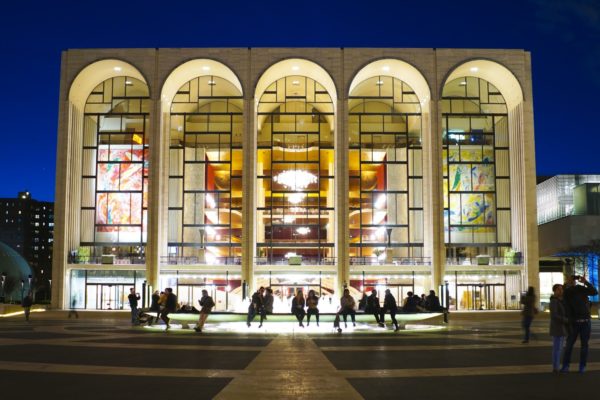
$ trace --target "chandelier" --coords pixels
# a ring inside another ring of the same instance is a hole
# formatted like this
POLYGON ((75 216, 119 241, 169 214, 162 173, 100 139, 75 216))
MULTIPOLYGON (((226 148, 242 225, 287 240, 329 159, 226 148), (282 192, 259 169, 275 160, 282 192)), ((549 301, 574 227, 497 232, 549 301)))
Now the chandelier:
POLYGON ((280 173, 273 178, 275 182, 280 184, 291 190, 297 191, 306 189, 309 185, 317 183, 318 179, 315 175, 309 172, 302 170, 287 170, 280 173))

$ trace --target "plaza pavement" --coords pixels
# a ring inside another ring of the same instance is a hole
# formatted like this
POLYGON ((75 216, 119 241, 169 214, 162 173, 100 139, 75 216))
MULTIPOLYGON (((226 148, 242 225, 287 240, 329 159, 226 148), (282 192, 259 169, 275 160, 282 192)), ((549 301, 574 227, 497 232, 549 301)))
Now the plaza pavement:
MULTIPOLYGON (((228 325, 208 322, 206 333, 199 335, 190 330, 176 329, 166 333, 159 327, 151 329, 129 326, 126 313, 81 313, 81 319, 66 319, 66 312, 33 313, 31 322, 25 322, 21 316, 0 319, 0 392, 3 398, 29 397, 51 399, 144 399, 149 398, 194 399, 462 399, 476 396, 486 399, 586 399, 594 396, 600 373, 600 322, 593 320, 590 360, 587 373, 551 374, 547 315, 537 318, 532 327, 536 337, 528 344, 522 344, 518 312, 451 314, 450 325, 428 330, 394 332, 361 323, 353 333, 351 328, 338 336, 329 324, 302 329, 290 323, 267 322, 260 331, 255 323, 251 329, 224 329, 228 325)), ((575 362, 571 370, 578 370, 575 362)))

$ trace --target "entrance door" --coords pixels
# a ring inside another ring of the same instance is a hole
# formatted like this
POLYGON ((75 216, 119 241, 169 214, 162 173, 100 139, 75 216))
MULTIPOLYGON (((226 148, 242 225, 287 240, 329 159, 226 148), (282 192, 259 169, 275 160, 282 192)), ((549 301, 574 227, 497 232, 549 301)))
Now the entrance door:
POLYGON ((101 284, 97 285, 87 285, 86 292, 86 309, 111 310, 118 310, 129 309, 129 304, 128 300, 129 288, 135 286, 132 284, 127 285, 119 284, 101 284))
POLYGON ((506 309, 506 300, 504 295, 505 285, 501 284, 457 284, 457 295, 458 309, 483 310, 506 309))

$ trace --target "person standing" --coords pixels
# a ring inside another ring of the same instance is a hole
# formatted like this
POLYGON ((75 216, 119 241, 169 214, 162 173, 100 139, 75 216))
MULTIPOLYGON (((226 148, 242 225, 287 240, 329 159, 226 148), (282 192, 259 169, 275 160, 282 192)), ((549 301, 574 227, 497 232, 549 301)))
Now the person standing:
POLYGON ((579 365, 579 373, 585 372, 588 354, 588 344, 591 333, 591 320, 589 296, 594 296, 598 294, 596 288, 587 281, 585 277, 579 276, 570 276, 567 280, 563 296, 566 313, 569 320, 569 333, 566 342, 561 372, 569 372, 571 356, 574 344, 579 336, 581 345, 579 365), (577 279, 583 285, 576 285, 577 279))
POLYGON ((26 296, 22 299, 22 304, 21 304, 23 308, 26 321, 29 321, 29 318, 31 309, 33 302, 31 292, 28 292, 26 296))
POLYGON ((304 327, 303 320, 306 314, 305 309, 304 311, 305 305, 305 301, 302 290, 298 290, 296 296, 292 299, 291 312, 297 318, 300 327, 304 327))
POLYGON ((263 305, 263 294, 265 290, 264 287, 261 286, 258 291, 257 291, 252 295, 251 302, 248 309, 247 322, 247 326, 250 327, 253 320, 257 313, 262 313, 263 305))
POLYGON ((393 324, 396 332, 400 329, 396 319, 396 315, 398 311, 396 300, 391 293, 390 289, 386 289, 385 294, 383 307, 381 310, 380 320, 381 326, 385 326, 385 313, 389 311, 391 318, 393 324))
MULTIPOLYGON (((155 290, 152 295, 151 298, 151 303, 148 311, 154 313, 156 313, 156 320, 158 320, 160 312, 160 299, 161 297, 158 290, 155 290)), ((148 320, 148 325, 151 326, 155 318, 153 316, 149 315, 148 320)))
POLYGON ((425 299, 425 307, 427 311, 429 311, 436 312, 441 311, 442 307, 441 307, 439 299, 436 295, 434 290, 430 290, 429 294, 425 299))
POLYGON ((165 297, 164 306, 161 313, 160 318, 165 322, 166 326, 165 332, 170 329, 170 318, 167 316, 171 313, 174 313, 177 309, 177 296, 173 293, 172 288, 165 288, 165 297))
POLYGON ((310 321, 311 315, 315 315, 316 321, 317 326, 319 326, 319 311, 318 307, 319 299, 314 290, 309 290, 308 296, 306 300, 307 310, 307 326, 310 326, 310 321))
POLYGON ((77 320, 79 317, 76 307, 77 302, 75 297, 72 298, 70 310, 68 314, 68 315, 69 320, 74 313, 75 316, 77 320))
POLYGON ((340 309, 339 313, 343 316, 344 324, 347 329, 347 316, 350 315, 354 327, 356 326, 355 319, 356 310, 355 312, 356 303, 354 299, 350 294, 349 289, 345 288, 343 294, 340 300, 340 309))
POLYGON ((206 320, 211 311, 215 304, 211 296, 209 296, 207 290, 202 290, 202 296, 199 302, 200 307, 201 307, 200 311, 199 320, 197 325, 194 329, 196 332, 201 333, 206 320))
POLYGON ((140 296, 139 293, 135 293, 135 289, 134 288, 130 288, 130 293, 128 296, 129 303, 131 311, 131 321, 132 325, 137 323, 138 308, 138 301, 140 300, 140 296))
POLYGON ((552 360, 553 372, 558 372, 560 367, 560 358, 565 336, 567 335, 567 328, 568 320, 563 302, 563 286, 559 284, 555 284, 553 287, 553 294, 550 298, 550 327, 549 332, 553 342, 552 355, 552 360))
POLYGON ((267 315, 271 315, 273 312, 273 307, 274 299, 273 292, 272 288, 268 287, 265 289, 265 293, 263 297, 263 304, 260 321, 259 328, 261 328, 263 324, 263 321, 267 319, 267 315))
POLYGON ((528 343, 530 336, 530 328, 533 321, 534 317, 537 312, 536 303, 536 298, 534 289, 531 285, 528 290, 521 300, 521 304, 523 305, 522 316, 522 324, 524 331, 524 338, 522 343, 528 343))
POLYGON ((377 292, 374 288, 371 293, 368 297, 365 309, 365 314, 373 314, 377 323, 380 327, 384 326, 380 319, 380 312, 381 312, 379 299, 377 296, 377 292))

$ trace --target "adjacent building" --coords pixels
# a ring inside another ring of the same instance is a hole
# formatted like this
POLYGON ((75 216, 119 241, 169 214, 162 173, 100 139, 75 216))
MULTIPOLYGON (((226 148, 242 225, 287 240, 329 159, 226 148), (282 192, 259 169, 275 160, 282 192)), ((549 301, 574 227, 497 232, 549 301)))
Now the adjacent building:
POLYGON ((99 49, 67 50, 62 55, 57 170, 55 255, 53 305, 100 309, 126 308, 126 295, 130 286, 145 294, 171 285, 181 301, 195 304, 202 289, 210 290, 219 310, 244 310, 243 299, 260 286, 272 286, 276 295, 275 309, 288 311, 287 301, 294 291, 313 289, 326 299, 323 308, 334 308, 344 286, 356 296, 373 288, 390 289, 397 298, 434 289, 448 292, 452 309, 518 309, 518 294, 529 285, 537 286, 538 274, 534 145, 530 53, 520 50, 296 48, 204 48, 200 49, 99 49))
MULTIPOLYGON (((541 300, 547 303, 552 292, 552 284, 564 282, 564 274, 574 274, 585 275, 590 282, 599 289, 598 268, 600 257, 600 190, 600 175, 587 175, 563 174, 539 179, 537 186, 539 237, 541 300)), ((591 299, 598 302, 598 295, 591 299)))
MULTIPOLYGON (((54 202, 39 201, 32 198, 30 191, 18 192, 18 197, 10 198, 0 198, 0 241, 19 253, 30 266, 33 273, 32 279, 39 290, 44 290, 49 287, 52 276, 52 261, 54 221, 54 202)), ((0 265, 0 273, 2 270, 2 265, 0 265)))

